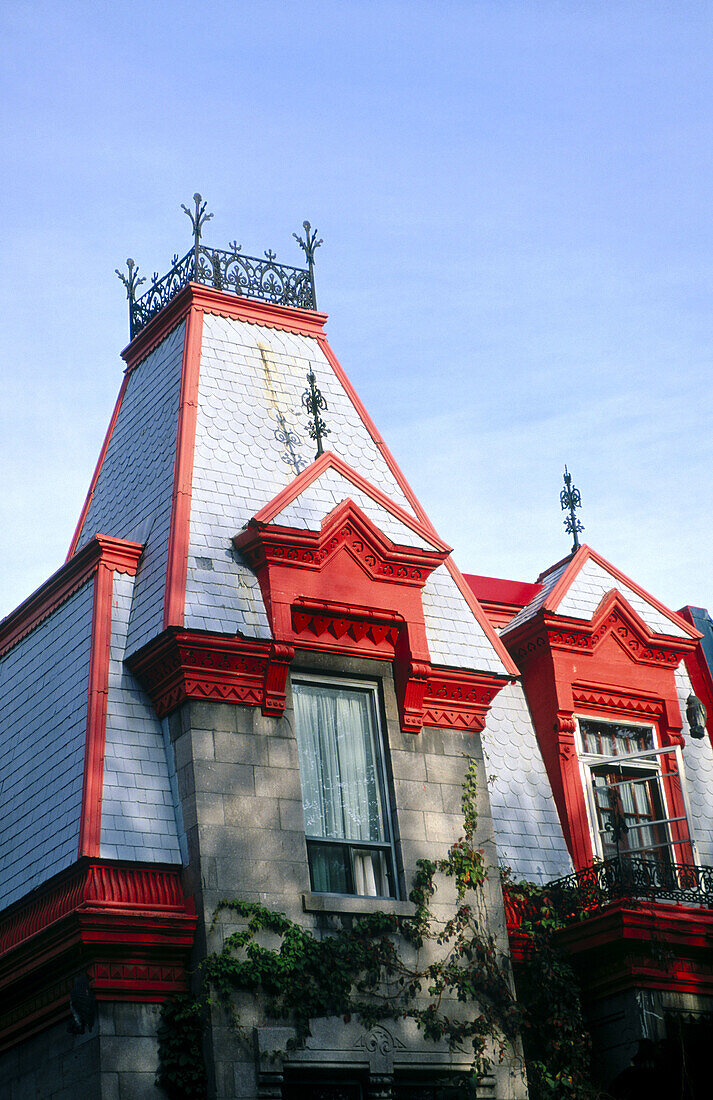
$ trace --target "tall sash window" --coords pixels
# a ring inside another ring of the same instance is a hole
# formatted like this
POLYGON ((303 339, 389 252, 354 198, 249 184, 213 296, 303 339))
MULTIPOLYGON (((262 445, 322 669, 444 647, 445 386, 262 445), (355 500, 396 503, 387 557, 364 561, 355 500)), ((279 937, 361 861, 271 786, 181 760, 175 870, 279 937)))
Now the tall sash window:
POLYGON ((305 680, 293 682, 299 762, 312 887, 313 891, 371 896, 394 896, 393 854, 385 794, 383 758, 376 691, 373 687, 330 685, 305 680))

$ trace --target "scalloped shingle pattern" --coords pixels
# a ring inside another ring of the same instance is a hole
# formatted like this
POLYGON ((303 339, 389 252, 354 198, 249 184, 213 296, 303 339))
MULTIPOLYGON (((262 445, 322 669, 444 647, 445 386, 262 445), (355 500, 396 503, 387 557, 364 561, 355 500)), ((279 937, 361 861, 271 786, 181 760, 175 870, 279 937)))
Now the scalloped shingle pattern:
POLYGON ((394 544, 433 550, 433 544, 419 535, 371 497, 353 484, 350 480, 334 469, 328 469, 313 482, 293 501, 277 514, 272 522, 314 531, 319 531, 323 518, 347 498, 351 499, 394 544))
POLYGON ((128 650, 135 651, 163 629, 163 606, 173 482, 173 476, 184 335, 183 322, 165 338, 131 374, 78 544, 82 545, 97 533, 135 540, 146 544, 138 570, 129 628, 128 650))
POLYGON ((0 696, 4 713, 0 727, 0 908, 9 905, 77 859, 82 794, 93 595, 91 579, 58 607, 0 660, 0 696))
POLYGON ((568 558, 564 563, 545 577, 541 591, 526 605, 517 613, 500 633, 507 633, 536 615, 545 602, 550 593, 570 563, 568 558))
MULTIPOLYGON (((329 408, 323 414, 330 432, 325 445, 411 515, 413 510, 316 339, 206 314, 202 346, 186 598, 186 627, 269 638, 270 634, 258 582, 232 547, 232 537, 313 460, 315 447, 307 432, 307 415, 300 403, 312 369, 329 408)), ((439 663, 504 672, 504 668, 464 598, 443 568, 429 578, 424 596, 432 655, 439 663)), ((365 495, 365 511, 374 506, 365 495)))
POLYGON ((577 575, 557 608, 557 614, 569 617, 590 620, 604 596, 613 589, 618 590, 640 617, 653 632, 680 637, 689 637, 686 632, 636 592, 624 584, 593 560, 588 559, 577 575))
POLYGON ((101 856, 105 858, 180 863, 181 859, 173 794, 171 787, 162 727, 146 697, 124 663, 127 632, 135 578, 115 573, 113 585, 113 603, 102 811, 101 856))
MULTIPOLYGON (((692 819, 690 823, 691 831, 696 843, 698 861, 702 864, 713 866, 713 752, 713 746, 708 735, 701 740, 695 740, 690 737, 686 721, 686 703, 688 696, 693 691, 685 665, 681 664, 676 672, 676 683, 684 731, 684 745, 682 750, 686 782, 686 787, 692 819)), ((710 724, 712 715, 707 717, 710 724)))
POLYGON ((563 835, 546 770, 539 748, 521 683, 510 683, 500 691, 490 708, 482 740, 496 843, 500 863, 511 868, 515 877, 541 883, 569 874, 573 868, 563 835))

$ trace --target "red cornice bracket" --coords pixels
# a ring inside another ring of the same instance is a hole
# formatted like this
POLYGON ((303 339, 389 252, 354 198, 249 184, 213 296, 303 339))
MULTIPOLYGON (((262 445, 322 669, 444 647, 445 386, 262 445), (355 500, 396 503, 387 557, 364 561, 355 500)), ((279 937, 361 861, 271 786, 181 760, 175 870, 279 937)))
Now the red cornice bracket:
POLYGON ((281 717, 284 713, 286 698, 286 684, 288 672, 295 653, 294 646, 284 643, 274 642, 271 647, 265 675, 264 694, 261 710, 264 715, 281 717))

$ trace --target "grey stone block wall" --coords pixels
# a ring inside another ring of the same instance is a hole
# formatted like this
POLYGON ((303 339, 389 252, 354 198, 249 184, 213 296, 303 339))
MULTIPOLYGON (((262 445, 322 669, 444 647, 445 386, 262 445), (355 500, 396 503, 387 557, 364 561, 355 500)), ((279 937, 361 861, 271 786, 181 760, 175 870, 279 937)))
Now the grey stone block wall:
POLYGON ((94 1029, 84 1035, 71 1035, 67 1029, 67 1021, 62 1021, 0 1055, 0 1100, 165 1100, 165 1094, 154 1085, 158 1061, 156 1034, 160 1007, 152 1004, 106 1003, 100 1002, 94 1029))
MULTIPOLYGON (((199 919, 195 963, 208 951, 216 949, 235 927, 225 915, 211 928, 215 908, 223 898, 255 901, 282 912, 318 933, 334 926, 335 914, 347 912, 354 899, 335 898, 330 913, 322 895, 314 895, 319 904, 312 904, 291 693, 288 686, 287 704, 283 718, 264 717, 258 708, 189 700, 171 716, 169 723, 189 856, 185 889, 194 895, 199 919)), ((400 730, 391 666, 383 662, 297 652, 291 672, 308 672, 334 679, 368 679, 380 684, 387 784, 397 856, 400 906, 408 910, 407 898, 418 858, 439 859, 463 832, 462 783, 470 756, 478 760, 480 777, 478 841, 493 869, 497 861, 479 736, 427 728, 416 736, 400 730)), ((240 1045, 217 1009, 210 1030, 209 1066, 218 1100, 259 1096, 254 1051, 240 1045)), ((499 880, 495 870, 487 879, 481 915, 504 957, 508 950, 499 880)), ((340 1051, 339 1064, 363 1062, 363 1049, 356 1051, 345 1027, 332 1020, 324 1050, 311 1049, 298 1057, 317 1064, 328 1048, 340 1051)), ((501 1098, 526 1096, 516 1058, 499 1067, 484 1095, 501 1098)), ((421 1036, 394 1037, 406 1066, 416 1043, 421 1071, 432 1056, 439 1066, 448 1065, 451 1057, 442 1051, 430 1053, 421 1036)), ((443 889, 436 898, 436 914, 446 920, 452 913, 453 898, 443 889)), ((357 905, 369 911, 391 907, 384 899, 360 899, 357 905)), ((271 1022, 247 1013, 242 1022, 261 1030, 271 1022)))

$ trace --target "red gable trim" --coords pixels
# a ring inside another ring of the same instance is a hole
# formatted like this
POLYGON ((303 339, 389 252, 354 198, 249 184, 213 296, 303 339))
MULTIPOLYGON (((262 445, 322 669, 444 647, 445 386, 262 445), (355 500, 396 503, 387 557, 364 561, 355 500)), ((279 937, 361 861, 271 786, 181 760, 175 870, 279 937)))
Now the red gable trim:
MULTIPOLYGON (((317 339, 327 359, 361 419, 418 518, 425 528, 438 538, 436 531, 399 467, 333 352, 327 341, 326 335, 322 334, 317 339)), ((453 560, 449 556, 445 564, 471 610, 508 674, 514 676, 518 676, 518 671, 507 650, 489 622, 484 612, 453 560)))
POLYGON ((123 379, 107 432, 102 447, 90 484, 89 488, 67 555, 67 562, 74 555, 88 512, 108 448, 118 417, 128 383, 128 374, 123 379))
POLYGON ((369 496, 382 507, 441 552, 450 553, 452 548, 436 536, 430 527, 428 529, 380 490, 372 484, 333 452, 327 451, 302 472, 254 516, 253 521, 261 525, 269 523, 328 469, 334 469, 357 488, 369 496))
POLYGON ((191 500, 196 431, 200 362, 202 342, 203 316, 199 310, 191 309, 186 322, 182 363, 181 387, 177 426, 170 528, 169 533, 164 603, 164 627, 183 624, 185 605, 191 500))
POLYGON ((573 557, 569 565, 551 591, 544 603, 544 610, 552 612, 556 612, 560 603, 574 580, 586 562, 591 559, 611 575, 614 581, 618 581, 633 591, 662 614, 683 630, 693 639, 702 636, 679 615, 672 611, 588 546, 583 544, 573 557))
POLYGON ((131 342, 121 353, 129 371, 133 370, 194 307, 201 311, 312 337, 323 335, 323 328, 327 318, 326 314, 299 308, 254 300, 223 292, 211 287, 191 282, 182 289, 131 342))
POLYGON ((14 611, 0 623, 0 657, 23 638, 90 578, 101 562, 114 571, 135 575, 139 557, 143 548, 140 544, 99 534, 92 539, 14 611))

